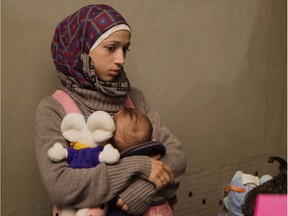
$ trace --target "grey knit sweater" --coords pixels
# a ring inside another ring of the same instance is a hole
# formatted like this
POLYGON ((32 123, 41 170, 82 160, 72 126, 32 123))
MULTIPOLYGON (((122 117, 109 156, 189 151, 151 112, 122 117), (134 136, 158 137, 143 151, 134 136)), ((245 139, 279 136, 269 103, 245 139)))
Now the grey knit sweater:
MULTIPOLYGON (((149 106, 141 91, 132 88, 129 94, 136 108, 140 111, 146 114, 153 124, 153 137, 164 144, 167 150, 165 156, 160 159, 171 167, 176 178, 173 185, 168 186, 159 193, 157 193, 153 184, 147 181, 151 170, 149 158, 145 156, 134 156, 121 159, 117 164, 111 165, 101 163, 94 168, 86 169, 71 169, 65 160, 56 164, 50 160, 47 155, 47 151, 55 142, 59 142, 67 146, 69 145, 62 135, 60 129, 60 125, 65 113, 60 103, 50 96, 42 100, 37 109, 36 116, 36 128, 35 137, 36 153, 40 171, 44 185, 53 204, 60 206, 72 206, 76 208, 84 208, 96 206, 107 202, 117 195, 121 197, 130 208, 135 215, 141 214, 148 207, 152 200, 161 194, 161 196, 167 197, 176 192, 177 186, 184 174, 186 166, 186 157, 182 150, 180 142, 161 124, 159 116, 157 112, 149 106)), ((89 113, 89 111, 82 108, 83 113, 89 113)))

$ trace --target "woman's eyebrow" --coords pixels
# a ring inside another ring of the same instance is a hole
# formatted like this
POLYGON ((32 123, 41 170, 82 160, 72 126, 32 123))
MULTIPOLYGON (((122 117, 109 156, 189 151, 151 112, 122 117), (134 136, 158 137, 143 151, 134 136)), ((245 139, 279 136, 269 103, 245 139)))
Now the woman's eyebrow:
MULTIPOLYGON (((119 44, 123 44, 119 41, 115 40, 110 40, 112 41, 106 41, 102 43, 105 44, 112 43, 119 44)), ((124 44, 124 46, 130 46, 131 42, 127 42, 129 43, 124 44)))

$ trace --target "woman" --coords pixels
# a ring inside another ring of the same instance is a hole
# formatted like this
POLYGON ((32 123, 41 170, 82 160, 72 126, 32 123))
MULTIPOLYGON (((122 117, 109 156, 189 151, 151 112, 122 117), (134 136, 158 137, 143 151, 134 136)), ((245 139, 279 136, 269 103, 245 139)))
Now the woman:
POLYGON ((135 88, 131 88, 123 68, 127 51, 130 45, 131 29, 123 17, 112 8, 106 5, 89 5, 77 11, 59 23, 56 29, 51 48, 53 58, 61 83, 60 89, 66 92, 76 103, 85 116, 96 110, 104 110, 112 115, 124 107, 129 95, 136 109, 146 114, 152 123, 154 131, 153 138, 164 144, 167 150, 166 155, 159 160, 143 156, 135 156, 121 159, 116 165, 99 164, 96 168, 86 169, 72 169, 67 166, 67 162, 52 163, 47 156, 47 151, 56 141, 68 145, 61 133, 60 126, 62 120, 66 113, 60 103, 50 96, 42 100, 37 110, 36 117, 36 153, 41 175, 49 197, 56 206, 72 206, 76 208, 90 208, 107 202, 116 196, 120 197, 117 203, 122 209, 135 215, 141 215, 152 201, 156 199, 159 195, 168 198, 175 193, 179 182, 184 175, 186 164, 186 158, 177 139, 161 124, 158 113, 147 103, 141 91, 135 88))

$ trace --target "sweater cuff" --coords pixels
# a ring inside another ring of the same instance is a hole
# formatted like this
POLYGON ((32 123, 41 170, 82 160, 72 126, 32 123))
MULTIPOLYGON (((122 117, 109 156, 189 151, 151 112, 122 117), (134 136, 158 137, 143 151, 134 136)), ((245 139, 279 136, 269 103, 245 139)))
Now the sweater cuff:
POLYGON ((130 157, 124 158, 120 160, 117 164, 113 165, 107 165, 107 172, 108 178, 110 182, 110 189, 113 194, 114 192, 114 196, 118 195, 120 190, 122 190, 128 186, 131 182, 133 178, 137 177, 143 179, 148 179, 149 176, 151 171, 151 163, 148 157, 146 156, 132 156, 130 157))
POLYGON ((138 216, 138 215, 142 215, 149 206, 151 203, 156 194, 155 186, 151 183, 145 180, 140 179, 136 179, 133 183, 131 183, 129 187, 124 190, 119 196, 129 208, 132 214, 138 216))

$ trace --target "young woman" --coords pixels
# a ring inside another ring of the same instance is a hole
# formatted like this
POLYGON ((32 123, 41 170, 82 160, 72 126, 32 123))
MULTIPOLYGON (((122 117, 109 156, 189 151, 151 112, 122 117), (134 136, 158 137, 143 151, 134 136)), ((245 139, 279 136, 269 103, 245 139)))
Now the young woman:
POLYGON ((61 83, 60 89, 66 93, 72 98, 84 115, 88 116, 92 111, 101 110, 114 114, 124 107, 126 101, 131 99, 136 109, 146 114, 152 123, 153 127, 153 138, 165 145, 167 153, 159 160, 143 156, 134 156, 121 159, 117 164, 109 165, 102 163, 92 169, 73 169, 69 168, 66 161, 55 163, 51 162, 47 155, 47 151, 56 141, 69 146, 67 142, 62 135, 60 129, 61 122, 66 113, 61 104, 52 96, 44 98, 39 105, 36 114, 36 154, 43 183, 52 202, 58 206, 71 206, 77 208, 89 208, 100 205, 109 201, 116 196, 120 197, 117 203, 124 211, 137 215, 142 214, 152 201, 157 199, 158 195, 169 198, 177 189, 179 183, 184 174, 186 165, 186 158, 179 142, 161 123, 158 113, 148 104, 140 90, 131 87, 123 68, 127 51, 130 45, 131 29, 123 17, 114 9, 106 5, 90 5, 80 9, 60 22, 56 28, 51 48, 53 58, 61 83))

